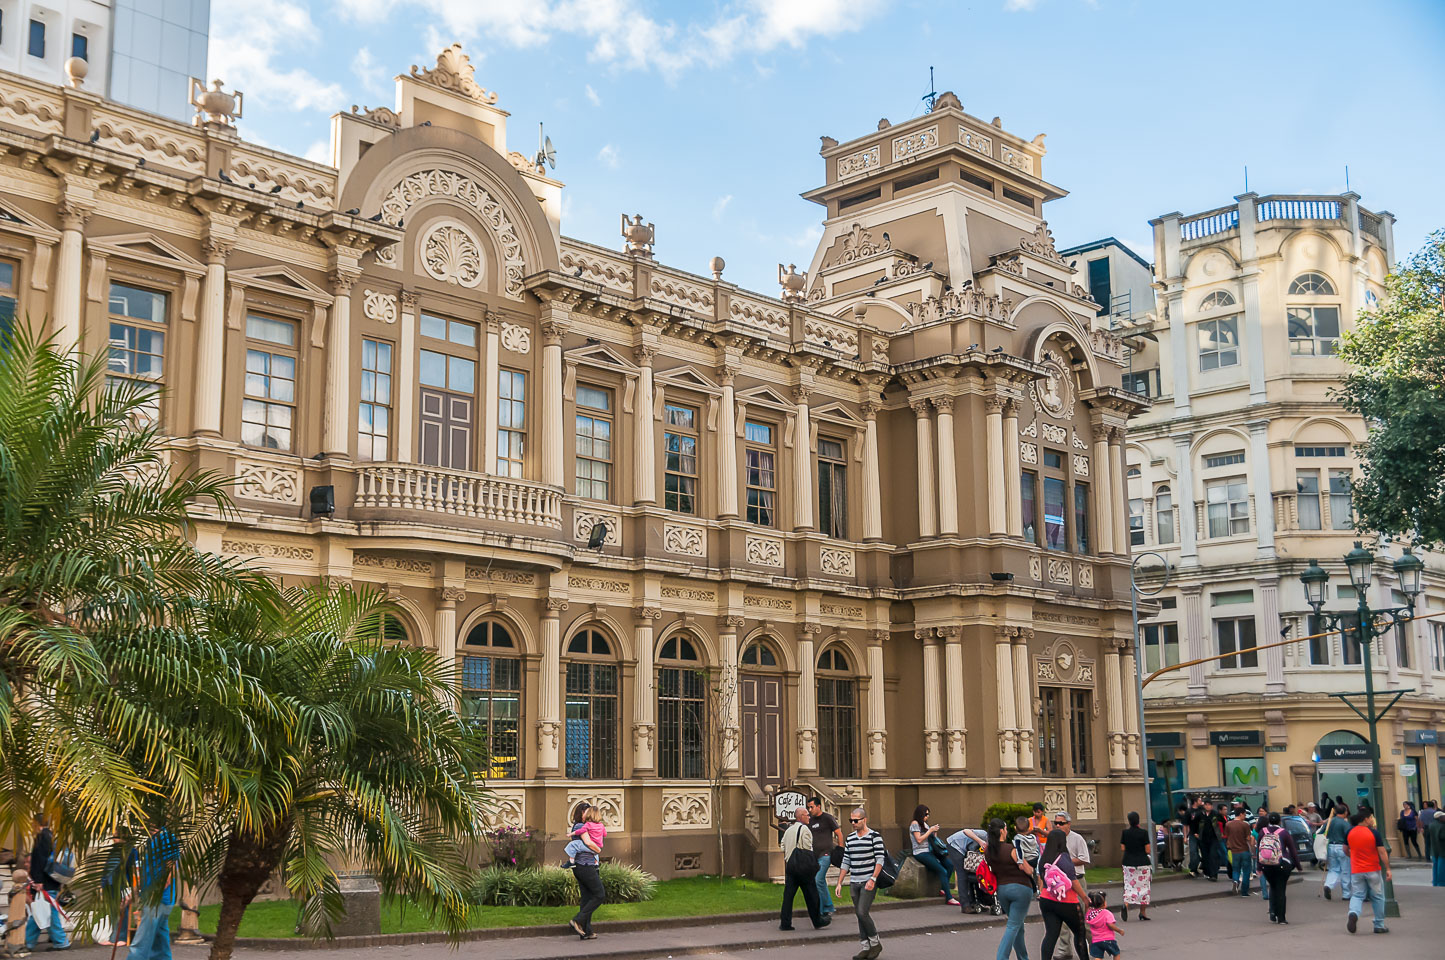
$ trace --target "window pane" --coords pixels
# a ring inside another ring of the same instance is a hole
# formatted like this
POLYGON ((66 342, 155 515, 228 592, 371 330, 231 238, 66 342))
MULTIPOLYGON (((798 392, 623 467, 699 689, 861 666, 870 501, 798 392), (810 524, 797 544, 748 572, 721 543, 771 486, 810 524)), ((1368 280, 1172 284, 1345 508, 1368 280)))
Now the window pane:
POLYGON ((1062 479, 1047 477, 1044 480, 1045 547, 1049 549, 1060 550, 1066 549, 1065 538, 1065 484, 1062 479))
POLYGON ((1024 472, 1021 477, 1021 509, 1024 538, 1028 543, 1037 543, 1037 529, 1035 485, 1036 479, 1034 473, 1024 472))
POLYGON ((579 384, 576 388, 576 401, 578 405, 601 410, 610 410, 610 392, 597 388, 579 384))
POLYGON ((457 321, 449 321, 447 325, 447 338, 450 342, 469 347, 476 346, 476 328, 473 324, 457 321))
POLYGON ((110 313, 160 324, 166 323, 166 294, 114 282, 110 284, 108 309, 110 313))
POLYGON ((745 439, 749 442, 771 445, 772 441, 772 428, 767 425, 750 422, 745 422, 745 439))
POLYGON ((473 393, 475 386, 475 362, 455 357, 448 357, 448 388, 454 391, 462 393, 473 393))
POLYGON ((294 347, 296 336, 296 325, 290 322, 252 315, 248 315, 246 323, 246 334, 248 338, 294 347))
POLYGON ((420 353, 420 381, 423 385, 446 389, 447 384, 446 379, 446 355, 423 349, 420 353))

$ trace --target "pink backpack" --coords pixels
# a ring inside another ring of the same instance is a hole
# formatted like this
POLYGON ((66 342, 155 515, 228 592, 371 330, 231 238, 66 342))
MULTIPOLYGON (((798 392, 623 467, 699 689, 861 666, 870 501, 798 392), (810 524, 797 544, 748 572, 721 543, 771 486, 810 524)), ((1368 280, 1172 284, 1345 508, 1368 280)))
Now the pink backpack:
POLYGON ((1057 860, 1044 865, 1042 871, 1044 888, 1051 898, 1060 901, 1065 901, 1071 884, 1067 875, 1057 864, 1057 860))

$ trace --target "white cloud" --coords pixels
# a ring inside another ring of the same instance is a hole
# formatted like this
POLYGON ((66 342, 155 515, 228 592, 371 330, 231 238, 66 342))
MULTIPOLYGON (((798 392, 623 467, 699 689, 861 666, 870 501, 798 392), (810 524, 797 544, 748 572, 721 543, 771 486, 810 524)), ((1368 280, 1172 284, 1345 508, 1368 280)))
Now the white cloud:
POLYGON ((1031 12, 1036 8, 1038 0, 1006 0, 1004 7, 1005 12, 1031 12))
POLYGON ((305 5, 293 0, 216 0, 212 7, 211 40, 208 53, 209 75, 222 77, 229 86, 243 90, 248 99, 284 104, 298 110, 311 109, 331 110, 339 108, 347 94, 338 84, 323 82, 302 67, 283 68, 277 61, 311 56, 323 40, 305 5))
POLYGON ((609 143, 604 145, 598 152, 597 159, 610 168, 616 169, 619 164, 619 151, 614 145, 609 143))
POLYGON ((388 93, 386 83, 386 70, 378 63, 368 47, 363 46, 358 49, 351 62, 351 70, 367 91, 375 96, 384 96, 388 93))
POLYGON ((720 220, 733 198, 733 194, 728 194, 718 198, 714 203, 712 209, 712 215, 715 220, 720 220))
POLYGON ((330 164, 332 160, 331 147, 328 140, 316 140, 303 153, 304 158, 313 162, 330 164))
POLYGON ((593 106, 600 107, 602 104, 601 98, 595 89, 589 84, 585 84, 585 94, 587 98, 593 106))
MULTIPOLYGON (((801 48, 814 36, 830 37, 859 30, 891 4, 891 0, 731 0, 711 20, 658 19, 641 0, 494 0, 485 4, 471 0, 350 0, 335 5, 338 12, 364 24, 376 25, 406 8, 415 8, 443 36, 464 42, 486 39, 517 47, 537 47, 560 35, 576 36, 590 42, 589 60, 623 69, 654 69, 672 75, 692 66, 715 66, 744 54, 769 52, 780 47, 801 48)), ((668 12, 690 13, 692 7, 661 5, 668 12)))

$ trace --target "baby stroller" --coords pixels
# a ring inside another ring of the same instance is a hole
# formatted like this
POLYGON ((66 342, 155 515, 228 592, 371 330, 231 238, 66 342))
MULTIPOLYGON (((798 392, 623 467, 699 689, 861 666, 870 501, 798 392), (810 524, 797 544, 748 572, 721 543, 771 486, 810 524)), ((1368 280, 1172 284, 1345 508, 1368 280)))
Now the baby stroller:
POLYGON ((967 902, 974 905, 973 913, 990 913, 995 916, 1001 915, 1001 909, 996 896, 996 883, 991 890, 987 890, 979 877, 979 866, 985 863, 982 850, 971 844, 971 849, 965 854, 963 868, 958 880, 960 887, 967 884, 967 902))

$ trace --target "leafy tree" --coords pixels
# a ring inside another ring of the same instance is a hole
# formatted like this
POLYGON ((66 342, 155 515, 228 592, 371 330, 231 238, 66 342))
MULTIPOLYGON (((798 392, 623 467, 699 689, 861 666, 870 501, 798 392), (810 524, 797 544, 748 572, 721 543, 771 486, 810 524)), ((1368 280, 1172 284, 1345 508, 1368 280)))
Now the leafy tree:
POLYGON ((1361 314, 1356 329, 1346 334, 1340 356, 1352 367, 1337 395, 1347 409, 1364 417, 1371 428, 1362 453, 1362 474, 1352 486, 1356 528, 1411 538, 1428 547, 1445 543, 1445 230, 1434 233, 1422 248, 1385 280, 1387 296, 1377 309, 1361 314))

